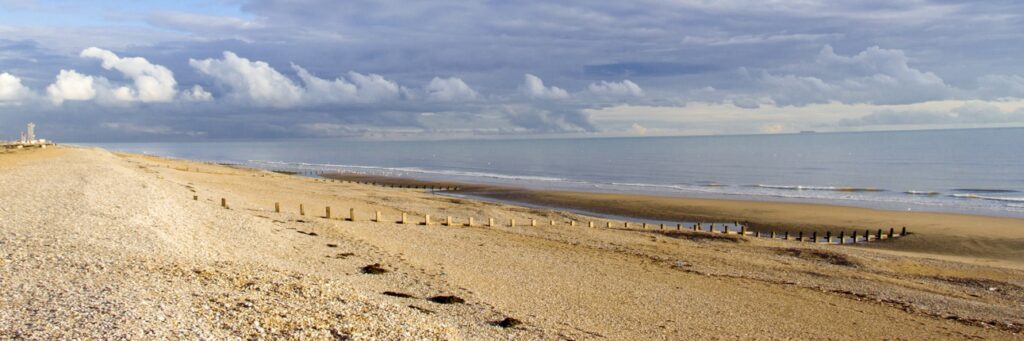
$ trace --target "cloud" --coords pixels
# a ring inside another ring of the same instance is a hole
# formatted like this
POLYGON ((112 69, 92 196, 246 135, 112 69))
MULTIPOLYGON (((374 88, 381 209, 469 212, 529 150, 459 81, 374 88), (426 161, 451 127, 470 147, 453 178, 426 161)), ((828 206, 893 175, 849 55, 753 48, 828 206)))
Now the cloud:
POLYGON ((241 103, 275 107, 288 107, 296 105, 302 100, 303 90, 290 79, 273 68, 268 63, 260 61, 253 61, 240 57, 231 51, 224 51, 222 59, 207 59, 201 60, 189 59, 189 65, 202 74, 212 78, 218 83, 230 89, 229 96, 241 103))
POLYGON ((630 96, 635 97, 642 97, 644 94, 640 86, 628 79, 621 82, 613 82, 601 81, 598 83, 590 83, 587 90, 597 95, 613 97, 626 97, 630 96))
POLYGON ((813 62, 793 65, 786 68, 792 73, 781 74, 764 71, 758 79, 772 100, 780 106, 800 106, 816 103, 827 103, 833 101, 849 104, 863 103, 874 104, 904 104, 949 98, 957 90, 935 74, 919 70, 910 66, 908 58, 902 50, 884 49, 876 46, 868 48, 856 55, 846 56, 837 54, 830 45, 825 45, 813 62))
POLYGON ((191 89, 181 92, 180 95, 181 99, 190 102, 205 102, 214 100, 212 94, 206 91, 199 85, 194 85, 191 89))
POLYGON ((524 83, 522 89, 525 94, 531 98, 552 99, 561 99, 568 98, 569 96, 568 92, 563 89, 554 86, 548 87, 545 86, 542 79, 532 74, 524 74, 524 83))
POLYGON ((81 52, 80 57, 101 59, 103 69, 118 71, 133 81, 135 88, 121 87, 114 90, 116 99, 127 101, 140 101, 144 103, 157 102, 171 102, 177 93, 176 89, 177 83, 171 71, 164 66, 152 64, 144 58, 139 57, 121 58, 112 52, 91 46, 81 52))
POLYGON ((0 73, 0 103, 7 102, 19 102, 25 99, 31 95, 31 91, 23 85, 21 79, 8 73, 0 73))
POLYGON ((838 125, 847 127, 870 126, 931 125, 958 125, 1024 123, 1024 109, 1019 109, 1007 111, 993 105, 985 103, 968 103, 949 110, 899 110, 885 109, 857 118, 840 120, 838 125))
POLYGON ((766 125, 762 125, 759 129, 762 133, 771 134, 776 134, 784 132, 786 130, 786 126, 782 124, 764 124, 766 125))
POLYGON ((469 101, 476 100, 480 95, 465 83, 462 79, 454 77, 444 78, 434 77, 425 88, 428 100, 443 102, 469 101))
POLYGON ((710 37, 694 36, 685 36, 682 40, 682 44, 695 44, 713 46, 719 46, 772 43, 799 42, 815 41, 843 36, 840 34, 813 34, 804 33, 800 34, 749 34, 730 36, 714 36, 710 37))
POLYGON ((1013 97, 1014 98, 1024 98, 1024 77, 1017 75, 985 75, 978 79, 979 86, 977 90, 979 97, 984 98, 992 99, 1013 97))
POLYGON ((639 135, 646 135, 648 131, 648 129, 647 128, 637 123, 633 123, 628 131, 632 134, 639 135))
POLYGON ((96 97, 97 91, 94 85, 94 77, 81 74, 73 70, 61 70, 56 77, 56 81, 47 87, 47 93, 50 99, 54 104, 59 105, 67 100, 78 101, 84 101, 91 100, 96 97))
POLYGON ((550 109, 543 109, 527 106, 508 106, 503 109, 504 116, 509 122, 516 126, 524 128, 531 132, 553 133, 554 132, 592 132, 598 130, 590 119, 589 115, 581 111, 550 109))
POLYGON ((307 104, 312 103, 370 103, 382 101, 399 99, 401 94, 401 87, 394 82, 386 79, 379 75, 373 74, 366 75, 355 72, 349 72, 348 77, 351 81, 341 77, 333 80, 328 80, 317 77, 298 65, 291 65, 305 85, 304 94, 307 104))

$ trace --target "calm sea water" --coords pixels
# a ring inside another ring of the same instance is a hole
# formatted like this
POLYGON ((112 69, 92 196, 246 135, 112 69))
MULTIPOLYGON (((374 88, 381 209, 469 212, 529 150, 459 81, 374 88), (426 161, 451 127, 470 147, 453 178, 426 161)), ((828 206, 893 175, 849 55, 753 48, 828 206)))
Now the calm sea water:
POLYGON ((108 149, 212 161, 239 163, 263 168, 341 170, 384 175, 515 185, 534 188, 621 192, 719 198, 813 202, 901 210, 948 211, 1024 218, 1024 128, 928 131, 735 136, 501 140, 397 141, 360 141, 333 139, 174 143, 138 143, 94 144, 108 149))

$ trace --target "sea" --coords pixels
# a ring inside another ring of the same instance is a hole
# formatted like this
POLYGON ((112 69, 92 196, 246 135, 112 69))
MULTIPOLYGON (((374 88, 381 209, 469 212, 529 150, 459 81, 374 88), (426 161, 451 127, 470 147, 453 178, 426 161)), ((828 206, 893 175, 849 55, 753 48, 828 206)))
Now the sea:
POLYGON ((820 203, 905 211, 935 211, 1024 218, 1024 128, 984 129, 670 137, 473 139, 408 141, 329 139, 127 143, 78 143, 114 150, 243 165, 273 170, 308 171, 340 171, 431 180, 446 180, 547 189, 644 194, 670 196, 820 203))

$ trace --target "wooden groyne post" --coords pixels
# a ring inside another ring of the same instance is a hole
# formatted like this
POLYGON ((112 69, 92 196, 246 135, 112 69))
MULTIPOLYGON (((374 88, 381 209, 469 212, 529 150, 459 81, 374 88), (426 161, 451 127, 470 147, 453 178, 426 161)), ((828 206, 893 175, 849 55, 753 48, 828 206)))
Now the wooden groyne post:
POLYGON ((407 224, 407 213, 403 212, 402 211, 401 216, 400 224, 407 224))
POLYGON ((424 218, 424 224, 425 226, 429 226, 431 223, 430 216, 428 213, 424 218))
POLYGON ((303 204, 300 204, 299 207, 300 215, 304 216, 305 214, 304 208, 303 204))
POLYGON ((379 223, 380 221, 381 223, 381 212, 379 211, 375 211, 375 217, 374 221, 379 223))
POLYGON ((356 220, 356 215, 355 210, 354 208, 350 208, 349 221, 355 222, 356 220))
POLYGON ((275 202, 274 208, 275 212, 276 213, 280 213, 280 204, 279 202, 275 202))
POLYGON ((331 208, 330 206, 326 206, 325 209, 325 215, 326 219, 331 219, 331 208))
POLYGON ((225 198, 221 198, 221 204, 222 208, 228 208, 226 201, 226 199, 225 198))

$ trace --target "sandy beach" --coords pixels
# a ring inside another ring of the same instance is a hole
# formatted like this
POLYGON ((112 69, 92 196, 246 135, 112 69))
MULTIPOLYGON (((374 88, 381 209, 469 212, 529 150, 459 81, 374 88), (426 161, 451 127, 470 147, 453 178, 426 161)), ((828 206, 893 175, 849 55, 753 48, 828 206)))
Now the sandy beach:
POLYGON ((1024 220, 951 214, 885 211, 837 206, 517 190, 461 185, 460 193, 540 205, 665 220, 742 221, 761 231, 846 231, 906 226, 912 235, 850 247, 656 228, 623 228, 620 222, 560 211, 441 196, 421 189, 395 188, 298 176, 222 165, 73 147, 0 153, 0 339, 163 338, 449 339, 652 339, 1024 339, 1024 220), (422 224, 428 214, 433 224, 422 224))

